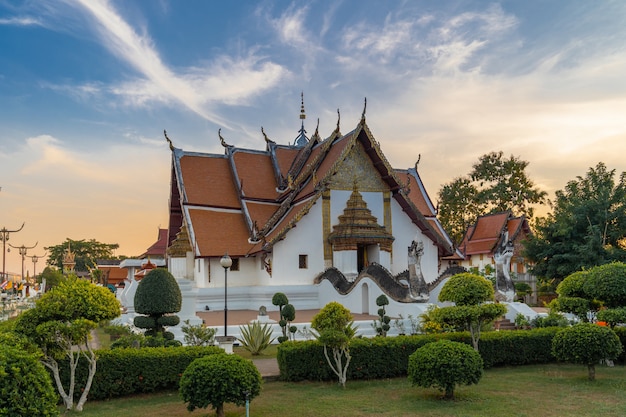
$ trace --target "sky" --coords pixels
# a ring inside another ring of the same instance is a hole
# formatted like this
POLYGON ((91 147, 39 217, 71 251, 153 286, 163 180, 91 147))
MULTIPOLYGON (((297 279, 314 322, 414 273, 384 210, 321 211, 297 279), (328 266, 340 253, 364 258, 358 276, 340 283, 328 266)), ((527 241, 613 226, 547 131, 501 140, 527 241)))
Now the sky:
MULTIPOLYGON (((435 205, 440 186, 468 173, 481 155, 497 150, 529 162, 527 175, 550 196, 600 161, 620 173, 626 169, 626 1, 553 0, 501 1, 383 1, 373 0, 267 1, 13 0, 0 0, 0 229, 24 229, 10 235, 7 245, 32 247, 26 255, 44 256, 45 247, 80 238, 120 244, 116 255, 138 256, 157 240, 158 227, 167 228, 171 157, 163 130, 179 149, 223 154, 217 129, 230 145, 265 150, 261 126, 276 143, 289 144, 297 136, 302 92, 307 116, 305 127, 311 135, 319 119, 320 136, 328 137, 336 125, 338 108, 343 134, 357 126, 367 97, 367 123, 394 168, 411 168, 419 158, 419 172, 435 205)), ((5 254, 6 272, 21 273, 22 260, 15 248, 5 254)), ((33 274, 32 258, 25 258, 25 273, 33 274)), ((38 273, 44 268, 44 257, 35 265, 38 273)))

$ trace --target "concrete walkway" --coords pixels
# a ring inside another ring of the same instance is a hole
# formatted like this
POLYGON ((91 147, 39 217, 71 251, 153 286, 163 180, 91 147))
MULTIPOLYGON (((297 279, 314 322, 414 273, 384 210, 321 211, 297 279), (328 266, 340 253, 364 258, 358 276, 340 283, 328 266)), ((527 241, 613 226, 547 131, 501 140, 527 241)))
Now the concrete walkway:
POLYGON ((265 359, 253 359, 252 361, 259 371, 264 381, 274 381, 279 379, 280 374, 278 364, 276 358, 267 358, 265 359))

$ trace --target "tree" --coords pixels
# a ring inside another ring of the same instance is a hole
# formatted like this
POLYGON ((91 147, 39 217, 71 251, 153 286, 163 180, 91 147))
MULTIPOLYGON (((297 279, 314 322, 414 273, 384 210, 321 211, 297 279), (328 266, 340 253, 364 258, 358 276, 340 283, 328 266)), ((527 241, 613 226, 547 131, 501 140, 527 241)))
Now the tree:
POLYGON ((439 200, 439 218, 444 228, 456 244, 459 245, 469 225, 473 223, 478 216, 490 213, 510 211, 516 216, 523 215, 531 219, 534 213, 533 204, 545 204, 547 193, 537 188, 527 175, 525 170, 530 163, 512 155, 507 159, 504 155, 502 151, 482 155, 467 176, 454 179, 451 183, 443 185, 438 194, 439 200))
POLYGON ((562 361, 580 364, 587 365, 588 369, 588 377, 591 381, 595 380, 595 364, 602 360, 613 360, 617 358, 623 349, 619 338, 613 330, 590 323, 580 323, 571 327, 563 329, 556 334, 552 342, 552 352, 557 359, 562 361))
POLYGON ((51 371, 59 393, 67 410, 74 408, 74 394, 76 386, 75 373, 79 360, 84 357, 89 364, 88 377, 79 400, 75 406, 76 410, 81 411, 88 395, 96 369, 97 357, 89 342, 90 334, 99 322, 112 319, 120 315, 120 305, 116 298, 107 288, 98 286, 74 276, 70 276, 41 297, 36 303, 35 307, 22 313, 19 318, 14 331, 25 336, 40 348, 43 354, 40 362, 51 371), (67 391, 61 381, 57 359, 61 356, 67 356, 70 368, 70 382, 67 391))
POLYGON ((40 280, 39 282, 43 285, 45 281, 46 289, 52 288, 57 285, 62 281, 66 279, 62 272, 60 270, 47 266, 39 276, 40 280))
POLYGON ((215 354, 196 359, 188 366, 181 377, 179 391, 190 412, 198 408, 205 408, 210 405, 215 410, 218 417, 224 417, 224 403, 233 403, 239 406, 245 405, 246 399, 251 400, 259 395, 262 381, 260 373, 252 362, 237 355, 215 354))
POLYGON ((75 260, 76 264, 74 270, 78 272, 87 272, 96 267, 97 260, 102 259, 120 259, 124 257, 116 257, 113 252, 119 248, 119 244, 108 244, 99 242, 94 239, 86 240, 74 240, 67 238, 63 243, 45 248, 49 254, 47 265, 56 267, 61 270, 63 269, 63 258, 66 250, 69 248, 75 256, 75 260))
POLYGON ((616 184, 615 179, 615 170, 608 170, 601 161, 596 166, 589 169, 585 177, 578 176, 575 180, 569 181, 564 189, 556 192, 552 213, 535 221, 533 225, 534 233, 525 243, 525 256, 534 263, 531 271, 542 278, 561 280, 574 272, 615 261, 626 261, 626 173, 622 172, 616 184))
POLYGON ((49 417, 58 416, 57 399, 49 374, 35 356, 11 346, 1 344, 0 349, 0 413, 4 416, 34 416, 49 417))
POLYGON ((146 329, 145 336, 156 336, 160 334, 168 340, 173 340, 174 336, 171 332, 167 332, 165 327, 178 325, 181 319, 175 314, 181 310, 182 302, 182 295, 179 287, 173 275, 163 268, 157 268, 150 271, 138 284, 134 299, 134 307, 136 312, 142 315, 134 317, 134 325, 142 329, 146 329))
POLYGON ((347 371, 351 358, 349 347, 350 340, 354 337, 355 333, 352 316, 349 310, 337 302, 330 302, 315 315, 312 320, 311 327, 318 332, 317 337, 318 341, 323 344, 325 357, 331 369, 338 377, 340 385, 345 388, 347 376, 347 371), (328 351, 329 347, 332 352, 332 361, 329 356, 328 351))
POLYGON ((475 222, 476 218, 485 212, 485 205, 478 200, 478 189, 472 182, 470 178, 464 177, 458 177, 448 184, 444 184, 439 192, 438 213, 439 219, 453 241, 456 245, 460 244, 465 234, 468 227, 475 222))
POLYGON ((477 384, 482 376, 483 366, 483 361, 479 353, 466 344, 444 340, 426 344, 409 356, 408 373, 408 378, 414 386, 419 386, 427 388, 434 387, 445 392, 445 399, 453 399, 455 386, 462 384, 468 385, 477 384))
POLYGON ((455 302, 455 306, 438 308, 430 313, 431 319, 455 327, 464 327, 470 332, 474 349, 478 352, 478 346, 482 325, 488 323, 505 314, 508 309, 502 304, 486 303, 494 300, 494 290, 490 281, 478 275, 467 273, 462 273, 451 276, 439 293, 439 301, 446 301, 455 302))

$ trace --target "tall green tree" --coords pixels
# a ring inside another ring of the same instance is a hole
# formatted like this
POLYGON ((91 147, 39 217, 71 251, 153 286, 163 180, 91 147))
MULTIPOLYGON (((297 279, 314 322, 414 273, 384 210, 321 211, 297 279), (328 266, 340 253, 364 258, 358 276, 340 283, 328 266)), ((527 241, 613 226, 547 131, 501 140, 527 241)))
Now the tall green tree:
POLYGON ((545 204, 547 193, 541 190, 532 182, 525 171, 530 163, 512 155, 506 159, 503 152, 499 151, 482 155, 467 176, 455 178, 451 183, 443 185, 438 194, 439 211, 438 215, 443 226, 457 245, 460 243, 468 226, 480 215, 505 211, 510 211, 517 216, 523 215, 531 219, 534 214, 534 204, 545 204))
POLYGON ((622 172, 616 182, 616 171, 607 169, 606 165, 601 162, 594 167, 589 168, 585 177, 578 176, 573 180, 569 181, 564 189, 557 191, 552 212, 545 217, 537 219, 533 226, 535 234, 525 243, 525 257, 534 262, 533 273, 543 278, 560 280, 576 271, 615 261, 626 261, 626 173, 622 172))
POLYGON ((89 372, 79 400, 75 405, 76 411, 81 411, 86 401, 96 370, 97 357, 89 341, 91 332, 102 320, 110 320, 120 315, 120 305, 116 298, 107 288, 95 285, 88 281, 79 279, 71 275, 41 297, 36 303, 35 307, 24 312, 19 316, 15 329, 16 333, 23 335, 40 348, 43 354, 41 361, 51 372, 66 410, 72 410, 74 406, 74 395, 77 383, 75 373, 79 360, 84 359, 89 363, 89 372), (59 358, 64 356, 68 359, 70 370, 70 386, 64 387, 61 380, 59 358))
POLYGON ((63 258, 68 246, 74 254, 76 264, 74 268, 76 272, 88 272, 96 266, 96 261, 100 259, 122 259, 125 257, 119 257, 114 254, 114 251, 119 248, 119 244, 110 244, 99 242, 94 239, 86 240, 74 240, 67 238, 63 243, 45 248, 49 254, 47 265, 56 267, 61 270, 63 269, 63 258))
POLYGON ((468 227, 475 222, 477 217, 485 212, 485 204, 480 202, 478 197, 479 193, 478 189, 469 177, 459 177, 454 179, 451 183, 444 184, 439 192, 438 216, 443 226, 456 245, 460 244, 468 227))

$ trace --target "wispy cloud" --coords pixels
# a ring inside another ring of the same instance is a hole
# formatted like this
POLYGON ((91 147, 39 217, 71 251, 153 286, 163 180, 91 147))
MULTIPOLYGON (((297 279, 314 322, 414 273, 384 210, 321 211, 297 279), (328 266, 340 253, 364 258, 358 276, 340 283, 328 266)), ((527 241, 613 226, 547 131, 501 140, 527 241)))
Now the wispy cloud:
POLYGON ((167 66, 162 60, 153 42, 147 33, 140 34, 121 16, 107 0, 76 0, 98 23, 97 29, 103 45, 113 54, 136 69, 144 78, 122 82, 117 86, 112 86, 109 91, 113 94, 123 96, 126 105, 180 104, 209 121, 224 126, 228 126, 228 122, 214 110, 214 103, 232 104, 241 103, 245 97, 251 97, 276 85, 287 72, 284 68, 252 53, 239 59, 224 57, 203 67, 195 67, 177 72, 167 66))
POLYGON ((19 16, 21 17, 0 18, 0 25, 23 26, 38 26, 43 24, 37 19, 32 17, 24 16, 25 17, 19 16))

